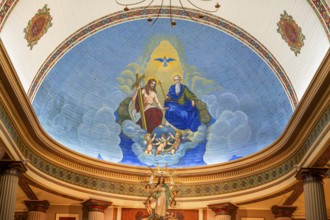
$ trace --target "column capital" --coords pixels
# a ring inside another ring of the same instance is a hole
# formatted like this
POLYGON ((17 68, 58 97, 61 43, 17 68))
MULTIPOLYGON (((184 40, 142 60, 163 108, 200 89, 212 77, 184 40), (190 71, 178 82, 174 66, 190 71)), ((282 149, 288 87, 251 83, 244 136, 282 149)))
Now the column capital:
POLYGON ((28 211, 37 211, 41 212, 46 213, 46 211, 49 207, 50 204, 49 203, 47 200, 24 200, 25 204, 28 209, 28 211))
POLYGON ((285 217, 292 217, 293 212, 295 211, 297 207, 293 206, 281 206, 275 205, 271 207, 272 214, 276 217, 274 218, 285 217))
POLYGON ((208 205, 208 209, 209 207, 215 214, 216 215, 229 215, 231 216, 236 213, 236 212, 239 207, 231 203, 222 203, 220 204, 216 204, 208 205))
POLYGON ((28 213, 26 212, 15 212, 15 214, 14 219, 17 220, 26 220, 28 217, 28 213))
POLYGON ((304 182, 314 181, 323 182, 323 180, 326 176, 328 169, 329 168, 300 168, 300 169, 296 175, 295 177, 299 180, 301 180, 304 182))
POLYGON ((25 173, 27 170, 23 162, 21 161, 4 160, 0 160, 0 174, 9 174, 18 176, 22 173, 25 173))
POLYGON ((104 212, 106 208, 107 209, 111 204, 112 206, 112 202, 108 202, 94 199, 90 199, 82 203, 82 205, 88 208, 88 211, 93 211, 104 212))

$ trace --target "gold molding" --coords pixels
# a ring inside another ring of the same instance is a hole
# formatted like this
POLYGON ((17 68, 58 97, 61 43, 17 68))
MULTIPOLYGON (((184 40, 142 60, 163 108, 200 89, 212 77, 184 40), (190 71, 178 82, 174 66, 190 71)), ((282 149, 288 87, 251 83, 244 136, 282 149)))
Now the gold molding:
MULTIPOLYGON (((254 154, 238 160, 209 166, 188 168, 175 169, 174 171, 178 176, 174 179, 178 182, 182 182, 187 188, 191 185, 203 186, 233 181, 237 181, 271 171, 289 161, 302 149, 315 128, 330 106, 330 89, 328 85, 330 84, 330 54, 328 52, 326 57, 307 90, 305 95, 299 104, 286 129, 279 139, 270 146, 263 150, 254 154)), ((148 168, 138 167, 112 163, 98 160, 76 153, 60 145, 50 138, 42 129, 35 115, 26 95, 10 62, 2 44, 1 43, 0 54, 0 58, 1 70, 0 75, 1 79, 0 88, 1 92, 0 103, 17 132, 21 140, 27 147, 29 152, 26 154, 33 154, 40 158, 39 162, 42 160, 47 162, 53 166, 79 175, 84 175, 91 178, 125 184, 129 183, 134 186, 141 182, 146 181, 150 172, 148 168)), ((17 146, 15 145, 14 140, 10 140, 11 144, 5 147, 15 148, 19 159, 23 160, 27 159, 17 146)), ((302 162, 311 164, 319 157, 312 158, 314 160, 308 162, 306 158, 311 157, 311 149, 303 157, 302 162)), ((329 132, 330 123, 328 120, 318 135, 323 136, 323 132, 329 132)), ((316 147, 321 152, 327 146, 323 145, 311 147, 314 151, 316 147)), ((293 174, 288 174, 289 178, 293 178, 293 174)), ((6 137, 10 139, 9 132, 6 137)), ((270 179, 270 181, 276 181, 276 179, 270 179)), ((283 181, 281 177, 278 181, 283 181)))

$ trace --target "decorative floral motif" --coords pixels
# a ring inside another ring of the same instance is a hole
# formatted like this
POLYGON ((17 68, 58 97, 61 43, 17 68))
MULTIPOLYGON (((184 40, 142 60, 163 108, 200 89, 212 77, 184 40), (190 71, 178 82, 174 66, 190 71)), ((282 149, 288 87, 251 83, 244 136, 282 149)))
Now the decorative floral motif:
POLYGON ((290 48, 294 52, 296 56, 300 53, 300 50, 304 44, 303 40, 304 42, 305 37, 302 33, 301 29, 296 23, 293 19, 292 16, 288 15, 286 11, 284 11, 284 14, 281 14, 281 17, 279 22, 277 23, 278 27, 277 32, 281 34, 282 38, 287 42, 290 48))
POLYGON ((48 28, 52 26, 52 18, 50 14, 50 9, 48 9, 46 4, 43 8, 38 10, 38 11, 32 19, 28 22, 28 26, 24 29, 25 34, 25 38, 27 41, 31 51, 33 47, 33 46, 37 44, 40 38, 47 32, 48 28))
MULTIPOLYGON (((3 122, 4 128, 0 124, 0 128, 7 131, 15 143, 19 150, 23 153, 24 157, 30 160, 32 165, 42 172, 65 182, 84 187, 89 189, 118 194, 134 196, 145 196, 145 190, 144 185, 133 183, 122 183, 104 179, 88 175, 89 173, 81 174, 59 166, 58 165, 44 159, 29 149, 17 131, 13 123, 2 105, 0 103, 0 121, 3 122), (58 172, 53 173, 53 169, 58 172), (129 190, 134 188, 134 191, 129 190)), ((315 146, 315 142, 329 123, 330 119, 330 105, 316 125, 308 138, 295 155, 291 158, 278 166, 264 172, 243 178, 239 180, 230 180, 223 182, 218 182, 206 184, 186 185, 181 185, 181 197, 189 197, 217 195, 227 193, 235 192, 242 190, 260 186, 270 182, 285 175, 293 169, 295 165, 301 161, 309 149, 315 146)))

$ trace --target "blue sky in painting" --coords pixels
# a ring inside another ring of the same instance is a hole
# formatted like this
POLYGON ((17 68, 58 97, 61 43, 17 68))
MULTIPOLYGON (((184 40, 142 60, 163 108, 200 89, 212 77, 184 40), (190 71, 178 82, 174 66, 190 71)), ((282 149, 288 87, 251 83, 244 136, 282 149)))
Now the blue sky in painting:
POLYGON ((173 167, 195 166, 219 163, 242 157, 257 152, 275 141, 283 131, 292 114, 292 109, 286 93, 276 76, 266 63, 248 47, 237 40, 223 32, 211 27, 189 21, 178 20, 176 28, 171 28, 168 19, 160 19, 151 27, 143 20, 132 21, 107 28, 89 37, 74 47, 63 56, 50 71, 42 83, 33 101, 33 107, 42 126, 49 135, 63 145, 80 153, 96 158, 98 157, 111 162, 135 165, 152 165, 168 163, 173 167), (162 40, 167 40, 178 50, 181 61, 184 65, 184 71, 190 71, 192 68, 200 73, 203 78, 211 80, 216 84, 218 89, 205 93, 206 89, 203 85, 193 86, 193 82, 188 80, 186 83, 198 97, 207 104, 207 108, 213 119, 213 124, 206 126, 202 126, 195 134, 192 142, 183 143, 176 155, 145 156, 143 152, 144 146, 143 138, 145 131, 141 129, 130 120, 120 125, 116 122, 117 118, 115 112, 119 105, 128 95, 119 89, 119 84, 117 79, 130 63, 136 63, 143 66, 151 54, 147 54, 162 40))

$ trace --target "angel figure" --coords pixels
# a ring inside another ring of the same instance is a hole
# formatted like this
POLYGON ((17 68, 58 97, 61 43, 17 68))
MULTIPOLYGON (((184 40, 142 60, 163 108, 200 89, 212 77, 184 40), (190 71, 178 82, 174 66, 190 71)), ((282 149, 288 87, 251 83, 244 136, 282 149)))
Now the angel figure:
POLYGON ((174 154, 178 149, 179 146, 181 142, 182 133, 180 131, 176 131, 175 135, 174 137, 172 133, 169 133, 170 136, 172 140, 173 140, 175 141, 171 143, 170 141, 168 144, 173 146, 173 148, 171 150, 171 154, 174 155, 174 154))
POLYGON ((156 134, 153 135, 151 139, 151 135, 152 134, 148 133, 145 135, 145 139, 147 143, 146 144, 145 154, 150 154, 150 155, 152 154, 153 142, 155 140, 156 136, 156 134))
POLYGON ((158 146, 156 150, 156 156, 161 154, 164 150, 165 148, 168 144, 168 139, 167 139, 165 134, 164 133, 160 136, 162 137, 156 140, 158 141, 153 145, 158 146))

